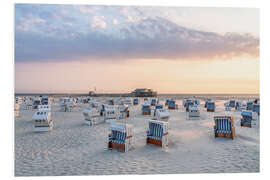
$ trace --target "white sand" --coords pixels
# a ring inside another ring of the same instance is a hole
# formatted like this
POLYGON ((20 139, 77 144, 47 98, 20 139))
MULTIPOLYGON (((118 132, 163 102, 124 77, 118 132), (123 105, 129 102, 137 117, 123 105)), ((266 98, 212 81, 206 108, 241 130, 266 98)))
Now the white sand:
MULTIPOLYGON (((141 115, 141 106, 132 106, 130 116, 126 121, 133 125, 133 149, 125 153, 107 150, 107 139, 109 131, 109 124, 101 124, 91 127, 87 126, 83 124, 84 120, 82 112, 87 105, 80 104, 71 112, 59 112, 60 107, 57 105, 52 106, 52 117, 54 121, 54 128, 52 132, 38 133, 33 132, 32 115, 35 111, 23 111, 20 117, 15 118, 15 176, 32 176, 81 175, 144 174, 196 173, 240 172, 259 172, 259 128, 252 128, 240 127, 240 112, 236 111, 228 112, 224 112, 223 100, 216 101, 217 108, 215 113, 206 112, 202 102, 200 109, 201 111, 201 120, 186 120, 186 113, 183 108, 181 99, 176 101, 180 106, 180 110, 170 110, 169 148, 166 152, 162 148, 152 145, 146 145, 145 141, 146 137, 147 121, 151 117, 141 115), (213 116, 218 115, 231 114, 235 117, 236 137, 234 140, 222 138, 215 138, 213 131, 213 116)), ((164 100, 160 103, 164 104, 164 100)))

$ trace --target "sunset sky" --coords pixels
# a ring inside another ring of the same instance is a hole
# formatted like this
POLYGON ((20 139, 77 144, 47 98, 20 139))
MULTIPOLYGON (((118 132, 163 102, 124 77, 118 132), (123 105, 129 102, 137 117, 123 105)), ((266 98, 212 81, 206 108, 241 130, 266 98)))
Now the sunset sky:
POLYGON ((259 10, 254 8, 207 8, 128 6, 101 6, 79 5, 51 5, 15 4, 15 40, 14 44, 15 74, 15 93, 85 93, 96 88, 98 92, 111 93, 130 92, 136 88, 151 88, 161 93, 259 93, 260 66, 259 53, 260 45, 259 10))

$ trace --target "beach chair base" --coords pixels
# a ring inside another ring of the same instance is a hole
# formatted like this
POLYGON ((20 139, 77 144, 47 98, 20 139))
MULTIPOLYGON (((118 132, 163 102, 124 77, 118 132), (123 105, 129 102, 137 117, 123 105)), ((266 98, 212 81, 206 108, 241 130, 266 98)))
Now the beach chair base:
POLYGON ((148 112, 143 112, 143 115, 150 115, 152 113, 148 112))
POLYGON ((34 127, 34 132, 47 132, 52 131, 53 127, 54 126, 49 126, 47 127, 34 127))
POLYGON ((240 123, 242 124, 239 124, 243 127, 247 127, 252 128, 251 124, 240 123))
POLYGON ((154 145, 162 147, 162 141, 161 140, 157 140, 149 138, 146 139, 146 144, 154 144, 154 145))
POLYGON ((234 139, 235 135, 234 131, 233 129, 232 133, 224 133, 220 132, 216 133, 215 131, 215 139, 217 137, 221 137, 234 139))
POLYGON ((168 107, 168 109, 173 110, 177 109, 175 108, 177 107, 168 107))
POLYGON ((215 110, 213 109, 207 109, 207 112, 215 112, 215 110))

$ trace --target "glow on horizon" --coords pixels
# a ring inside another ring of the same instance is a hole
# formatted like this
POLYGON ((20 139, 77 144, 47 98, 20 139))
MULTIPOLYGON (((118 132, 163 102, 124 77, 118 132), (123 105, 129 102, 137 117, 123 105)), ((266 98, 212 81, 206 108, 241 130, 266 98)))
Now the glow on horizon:
POLYGON ((240 58, 232 60, 192 61, 180 61, 148 60, 140 59, 123 62, 111 62, 87 61, 39 63, 16 63, 15 66, 15 93, 86 93, 90 90, 94 90, 95 86, 99 93, 126 93, 130 92, 136 88, 144 87, 148 88, 152 88, 160 93, 185 93, 190 94, 194 93, 201 94, 207 93, 242 94, 259 94, 259 60, 240 58))

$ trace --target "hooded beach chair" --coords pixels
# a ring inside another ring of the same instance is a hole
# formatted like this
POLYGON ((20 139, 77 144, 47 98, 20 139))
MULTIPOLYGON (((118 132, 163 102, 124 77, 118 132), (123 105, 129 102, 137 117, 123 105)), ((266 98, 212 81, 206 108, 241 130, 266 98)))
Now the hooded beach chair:
POLYGON ((133 105, 138 105, 139 103, 139 99, 138 98, 134 98, 133 101, 133 105))
POLYGON ((154 118, 156 115, 156 111, 159 109, 163 109, 163 105, 161 104, 157 104, 155 105, 154 114, 154 118))
POLYGON ((101 123, 105 122, 105 120, 103 116, 100 116, 100 113, 97 108, 87 107, 89 108, 84 109, 83 113, 84 119, 84 123, 90 126, 96 125, 101 123))
POLYGON ((187 119, 190 120, 199 120, 200 118, 200 113, 198 105, 191 105, 193 106, 189 106, 187 114, 187 119))
POLYGON ((155 120, 156 119, 159 121, 164 121, 168 122, 170 116, 168 110, 166 109, 157 109, 156 112, 155 120))
POLYGON ((247 104, 246 110, 251 110, 252 112, 253 106, 253 101, 248 101, 247 104))
POLYGON ((230 100, 229 102, 229 106, 233 108, 236 106, 236 101, 234 100, 230 100))
POLYGON ((152 99, 151 100, 151 106, 155 106, 158 102, 159 101, 155 98, 154 98, 152 99))
POLYGON ((231 108, 233 107, 229 106, 229 102, 225 102, 224 104, 225 108, 225 111, 231 111, 233 109, 231 108))
POLYGON ((205 103, 204 107, 207 108, 207 106, 208 102, 209 102, 213 101, 211 99, 207 98, 205 102, 205 103))
POLYGON ((207 112, 215 112, 215 102, 207 102, 207 112))
POLYGON ((36 111, 33 116, 34 126, 34 131, 36 132, 40 132, 51 131, 53 128, 53 120, 51 118, 51 112, 49 111, 36 111))
POLYGON ((252 125, 252 112, 250 111, 243 111, 242 113, 241 111, 241 116, 242 116, 240 125, 244 127, 250 127, 251 129, 252 125))
POLYGON ((168 103, 168 109, 178 109, 178 107, 175 101, 176 100, 170 100, 168 103))
POLYGON ((221 137, 230 138, 234 139, 235 135, 234 118, 231 116, 214 116, 214 120, 215 124, 214 127, 214 131, 215 137, 221 137))
POLYGON ((125 118, 129 118, 129 114, 130 116, 129 111, 129 106, 127 105, 119 105, 118 108, 119 114, 120 112, 119 118, 121 119, 125 118))
POLYGON ((108 137, 108 149, 113 150, 111 149, 115 149, 119 151, 126 152, 132 147, 132 126, 128 124, 114 122, 110 124, 110 131, 111 131, 108 137))
POLYGON ((148 104, 146 103, 142 105, 142 114, 145 115, 151 115, 151 106, 148 104))
POLYGON ((163 147, 168 147, 168 122, 153 120, 149 120, 148 126, 149 128, 146 134, 147 136, 146 140, 146 144, 152 144, 163 147))
POLYGON ((253 104, 252 112, 258 113, 259 116, 260 114, 260 104, 253 104))

